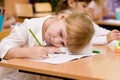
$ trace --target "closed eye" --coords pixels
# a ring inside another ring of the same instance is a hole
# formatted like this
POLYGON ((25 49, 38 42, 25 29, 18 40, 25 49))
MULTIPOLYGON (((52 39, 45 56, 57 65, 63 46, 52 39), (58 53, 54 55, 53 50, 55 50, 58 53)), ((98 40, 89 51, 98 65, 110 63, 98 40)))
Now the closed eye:
POLYGON ((65 46, 64 42, 61 42, 62 46, 64 46, 65 48, 65 46))
POLYGON ((85 8, 88 6, 84 5, 82 6, 85 8))
POLYGON ((60 32, 60 35, 63 39, 63 35, 62 32, 60 32))

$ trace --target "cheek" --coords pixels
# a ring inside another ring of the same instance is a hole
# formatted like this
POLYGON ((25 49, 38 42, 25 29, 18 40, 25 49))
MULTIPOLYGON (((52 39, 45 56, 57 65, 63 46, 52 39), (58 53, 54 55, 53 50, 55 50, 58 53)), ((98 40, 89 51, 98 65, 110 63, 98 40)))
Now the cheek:
POLYGON ((77 10, 81 11, 79 12, 84 12, 85 10, 85 8, 81 5, 83 4, 81 4, 77 6, 77 10))
POLYGON ((79 8, 78 6, 78 8, 80 12, 84 12, 85 9, 84 8, 80 6, 79 8))

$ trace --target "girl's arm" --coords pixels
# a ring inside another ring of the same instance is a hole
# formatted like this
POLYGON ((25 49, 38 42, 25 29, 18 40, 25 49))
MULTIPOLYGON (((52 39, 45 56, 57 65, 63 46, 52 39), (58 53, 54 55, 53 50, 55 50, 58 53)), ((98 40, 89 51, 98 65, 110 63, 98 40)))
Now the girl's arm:
POLYGON ((94 27, 95 31, 95 33, 92 40, 92 44, 95 45, 102 45, 107 44, 107 35, 110 31, 99 26, 93 22, 94 27))
POLYGON ((49 47, 38 47, 24 48, 16 47, 9 49, 7 53, 4 58, 7 59, 17 58, 21 58, 34 59, 43 59, 49 56, 47 55, 49 54, 56 53, 60 53, 61 52, 59 48, 57 47, 51 46, 47 46, 49 47))
POLYGON ((11 15, 7 13, 6 13, 5 17, 6 16, 5 22, 4 20, 3 27, 5 28, 9 28, 11 25, 16 23, 16 21, 15 17, 14 17, 11 15))
POLYGON ((113 40, 117 40, 120 39, 119 35, 120 37, 120 32, 117 30, 113 30, 111 31, 103 28, 97 25, 93 22, 95 30, 95 34, 92 40, 92 44, 95 45, 102 45, 107 44, 113 41, 113 40))

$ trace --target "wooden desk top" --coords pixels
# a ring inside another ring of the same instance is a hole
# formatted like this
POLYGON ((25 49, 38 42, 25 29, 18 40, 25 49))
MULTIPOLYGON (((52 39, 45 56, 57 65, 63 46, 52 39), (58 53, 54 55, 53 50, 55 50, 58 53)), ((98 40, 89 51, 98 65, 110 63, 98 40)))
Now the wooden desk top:
POLYGON ((120 24, 113 23, 102 21, 97 21, 96 24, 101 25, 112 26, 116 27, 120 27, 120 24))
POLYGON ((11 28, 3 28, 2 32, 0 32, 0 40, 7 36, 7 34, 8 36, 11 30, 11 28))
POLYGON ((50 64, 39 62, 35 62, 23 59, 13 59, 1 62, 0 65, 1 66, 17 69, 29 71, 34 72, 46 74, 51 75, 55 75, 61 77, 72 78, 72 79, 89 80, 87 79, 92 80, 120 80, 120 54, 118 55, 116 55, 114 49, 104 46, 95 46, 95 50, 96 49, 101 51, 101 54, 98 54, 94 56, 90 57, 88 57, 72 61, 57 65, 50 64))

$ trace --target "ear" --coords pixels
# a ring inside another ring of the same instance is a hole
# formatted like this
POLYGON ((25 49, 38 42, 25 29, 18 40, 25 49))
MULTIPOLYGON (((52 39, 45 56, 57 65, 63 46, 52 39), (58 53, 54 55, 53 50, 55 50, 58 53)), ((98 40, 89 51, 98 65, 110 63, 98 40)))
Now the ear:
POLYGON ((58 17, 59 20, 61 20, 65 19, 68 15, 66 14, 59 14, 58 17))
POLYGON ((68 5, 70 8, 74 8, 76 5, 74 0, 68 0, 68 5))

